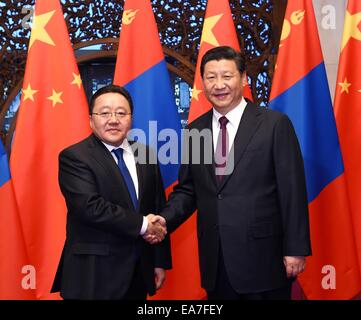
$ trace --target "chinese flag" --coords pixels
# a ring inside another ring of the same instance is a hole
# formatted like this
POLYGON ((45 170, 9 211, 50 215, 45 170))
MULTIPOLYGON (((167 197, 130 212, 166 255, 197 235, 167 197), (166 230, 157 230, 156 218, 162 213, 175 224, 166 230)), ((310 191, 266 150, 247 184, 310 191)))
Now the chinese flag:
POLYGON ((346 181, 348 192, 357 247, 359 263, 361 267, 361 165, 361 104, 361 62, 360 58, 361 54, 361 1, 349 0, 346 12, 344 29, 336 88, 334 108, 344 163, 346 181))
MULTIPOLYGON (((206 98, 203 92, 202 78, 200 72, 200 66, 203 55, 209 50, 218 46, 230 46, 237 50, 240 50, 239 43, 228 0, 208 0, 204 20, 200 46, 196 68, 195 77, 192 94, 192 98, 188 120, 188 124, 209 110, 212 106, 206 98)), ((252 95, 248 85, 244 92, 244 96, 252 100, 252 95)))
POLYGON ((16 201, 19 209, 20 223, 22 228, 30 265, 35 268, 36 276, 36 299, 43 299, 58 298, 58 295, 50 295, 50 291, 65 238, 66 206, 58 185, 58 154, 64 148, 86 137, 90 132, 87 103, 59 0, 36 0, 35 11, 29 45, 26 69, 23 84, 21 103, 18 113, 16 128, 10 161, 10 165, 16 201))
POLYGON ((332 105, 314 12, 311 0, 293 0, 288 2, 277 60, 277 64, 272 85, 270 108, 278 110, 288 115, 294 126, 300 145, 304 162, 307 188, 312 251, 312 256, 307 258, 306 271, 298 278, 305 294, 308 299, 349 299, 359 292, 361 287, 359 270, 351 221, 343 164, 332 105))
POLYGON ((26 252, 15 199, 13 192, 13 187, 9 169, 7 155, 0 139, 0 300, 7 299, 34 299, 34 292, 31 288, 31 275, 28 277, 27 271, 28 261, 26 252))

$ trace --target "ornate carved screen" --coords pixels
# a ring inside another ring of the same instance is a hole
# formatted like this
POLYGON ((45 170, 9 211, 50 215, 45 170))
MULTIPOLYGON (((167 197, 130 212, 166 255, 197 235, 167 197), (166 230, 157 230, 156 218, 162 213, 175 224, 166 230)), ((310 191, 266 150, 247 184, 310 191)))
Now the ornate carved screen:
MULTIPOLYGON (((286 4, 287 0, 230 0, 230 4, 238 34, 241 47, 245 52, 248 64, 247 72, 250 80, 252 91, 256 101, 262 105, 266 106, 269 98, 277 48, 286 4)), ((181 78, 191 86, 193 81, 194 73, 194 67, 196 63, 206 5, 206 0, 152 0, 153 8, 157 22, 161 40, 167 60, 169 70, 181 78)), ((31 16, 31 9, 34 4, 35 0, 0 0, 0 125, 1 135, 4 140, 9 131, 4 129, 3 125, 9 108, 21 89, 22 79, 24 74, 30 31, 29 24, 31 16)), ((61 0, 71 39, 75 49, 93 44, 101 44, 101 50, 92 56, 84 56, 78 55, 78 62, 104 57, 115 57, 123 8, 123 0, 61 0)), ((10 139, 6 139, 7 146, 10 139)))

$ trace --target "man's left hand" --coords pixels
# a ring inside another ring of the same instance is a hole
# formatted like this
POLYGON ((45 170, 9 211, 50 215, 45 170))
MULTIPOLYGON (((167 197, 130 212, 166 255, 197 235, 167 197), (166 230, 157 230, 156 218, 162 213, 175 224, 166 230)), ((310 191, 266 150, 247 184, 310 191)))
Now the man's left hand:
POLYGON ((162 268, 155 268, 154 270, 155 278, 156 290, 160 289, 162 286, 164 282, 166 277, 166 273, 164 269, 162 268))
POLYGON ((284 263, 286 270, 287 276, 288 278, 295 277, 300 273, 304 271, 306 263, 306 260, 304 256, 285 256, 284 259, 284 263))

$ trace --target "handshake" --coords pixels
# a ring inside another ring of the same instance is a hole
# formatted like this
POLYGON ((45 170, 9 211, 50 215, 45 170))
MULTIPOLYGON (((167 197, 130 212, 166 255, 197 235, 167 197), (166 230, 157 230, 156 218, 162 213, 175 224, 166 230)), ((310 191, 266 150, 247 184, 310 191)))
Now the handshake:
POLYGON ((149 214, 145 217, 148 219, 148 225, 146 231, 143 235, 144 240, 151 244, 155 244, 160 242, 163 240, 167 233, 166 222, 165 218, 159 215, 149 214))

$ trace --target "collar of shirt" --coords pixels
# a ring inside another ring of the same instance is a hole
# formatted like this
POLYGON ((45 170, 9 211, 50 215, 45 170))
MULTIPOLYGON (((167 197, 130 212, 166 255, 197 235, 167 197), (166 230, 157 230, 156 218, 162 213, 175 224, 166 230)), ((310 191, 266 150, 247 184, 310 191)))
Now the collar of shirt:
MULTIPOLYGON (((239 124, 244 111, 247 104, 246 100, 242 97, 241 101, 238 106, 237 106, 226 114, 225 116, 226 116, 229 122, 227 125, 230 124, 233 128, 238 129, 239 124)), ((214 108, 213 109, 213 119, 217 125, 218 130, 220 126, 219 121, 220 117, 224 116, 220 113, 214 108)))
POLYGON ((109 151, 111 154, 115 162, 118 164, 118 160, 116 156, 112 150, 114 149, 121 148, 126 152, 123 155, 124 161, 129 171, 134 184, 137 196, 138 198, 139 196, 138 183, 138 177, 136 168, 136 164, 134 154, 130 145, 127 139, 125 138, 122 143, 118 146, 117 147, 107 144, 106 143, 102 141, 102 142, 109 151))
POLYGON ((110 152, 115 149, 121 148, 126 152, 132 155, 133 155, 133 152, 131 147, 127 139, 128 138, 125 138, 122 143, 118 146, 116 147, 108 144, 103 141, 101 141, 109 151, 110 152))
MULTIPOLYGON (((246 100, 242 96, 242 99, 238 106, 237 106, 225 115, 229 121, 227 124, 227 129, 229 140, 229 152, 232 146, 239 126, 242 116, 247 104, 246 100)), ((217 143, 220 127, 219 118, 223 115, 213 108, 212 127, 212 131, 214 151, 215 151, 217 143)))

